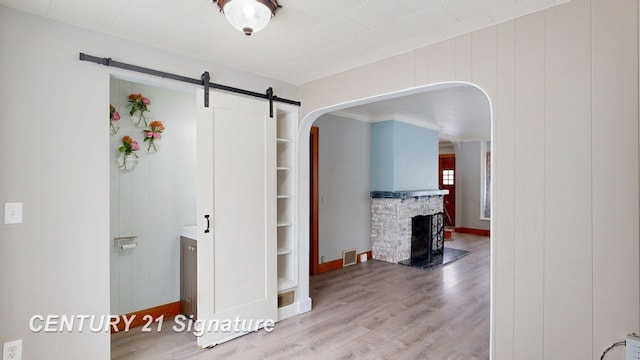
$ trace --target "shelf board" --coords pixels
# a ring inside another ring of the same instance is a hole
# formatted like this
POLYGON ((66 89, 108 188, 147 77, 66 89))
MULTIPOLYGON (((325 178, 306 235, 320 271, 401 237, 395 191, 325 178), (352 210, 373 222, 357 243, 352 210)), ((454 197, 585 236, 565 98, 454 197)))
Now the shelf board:
POLYGON ((296 285, 294 281, 293 280, 280 277, 277 278, 278 291, 279 291, 291 288, 295 286, 296 285))
POLYGON ((293 141, 292 139, 286 138, 278 138, 276 139, 278 143, 292 143, 293 141))
POLYGON ((281 227, 290 226, 292 225, 292 222, 278 222, 277 225, 277 227, 281 227))
POLYGON ((291 167, 282 166, 278 166, 277 169, 277 170, 282 171, 288 171, 292 169, 291 167))
POLYGON ((292 198, 292 195, 277 195, 277 198, 280 199, 288 199, 292 198))
POLYGON ((294 251, 293 250, 289 248, 278 248, 277 251, 277 255, 281 255, 290 254, 294 251))

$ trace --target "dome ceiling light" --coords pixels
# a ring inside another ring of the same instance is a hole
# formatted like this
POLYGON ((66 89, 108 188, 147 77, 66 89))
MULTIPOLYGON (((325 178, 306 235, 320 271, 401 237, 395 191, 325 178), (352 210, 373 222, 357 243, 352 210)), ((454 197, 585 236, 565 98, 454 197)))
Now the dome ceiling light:
POLYGON ((280 6, 276 0, 213 0, 218 6, 229 22, 233 27, 241 31, 248 36, 265 28, 280 6))

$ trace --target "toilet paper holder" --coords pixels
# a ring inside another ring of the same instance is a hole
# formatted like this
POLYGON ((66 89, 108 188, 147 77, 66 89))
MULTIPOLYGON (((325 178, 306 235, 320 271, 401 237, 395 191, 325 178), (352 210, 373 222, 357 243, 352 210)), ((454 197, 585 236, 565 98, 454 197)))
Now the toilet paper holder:
POLYGON ((132 249, 137 247, 137 243, 133 240, 137 239, 137 236, 127 236, 123 237, 115 237, 114 239, 114 243, 115 241, 117 247, 121 249, 121 250, 132 249))

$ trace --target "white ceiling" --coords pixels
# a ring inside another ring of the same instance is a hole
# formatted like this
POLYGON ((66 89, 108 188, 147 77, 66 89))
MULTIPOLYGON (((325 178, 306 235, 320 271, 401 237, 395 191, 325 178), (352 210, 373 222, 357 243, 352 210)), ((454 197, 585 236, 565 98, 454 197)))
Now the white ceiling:
POLYGON ((471 85, 454 84, 450 85, 439 86, 434 89, 419 93, 376 102, 370 104, 351 107, 345 110, 333 112, 334 115, 365 121, 373 122, 389 120, 398 120, 437 130, 441 139, 451 141, 466 141, 489 140, 491 133, 490 109, 488 99, 482 91, 471 85))
MULTIPOLYGON (((266 29, 249 37, 231 27, 212 0, 0 0, 2 5, 134 41, 140 41, 156 47, 294 84, 299 85, 389 57, 411 51, 421 47, 557 5, 570 0, 278 0, 282 6, 266 29)), ((490 120, 477 118, 482 100, 472 88, 460 88, 427 93, 351 109, 365 117, 375 118, 385 114, 395 114, 397 118, 413 119, 439 127, 443 137, 454 139, 488 139, 490 134, 490 120)))
POLYGON ((565 0, 278 0, 282 7, 266 29, 249 37, 231 27, 212 0, 0 0, 2 5, 135 41, 143 40, 146 44, 176 52, 298 85, 395 55, 407 52, 433 43, 569 1, 565 0))

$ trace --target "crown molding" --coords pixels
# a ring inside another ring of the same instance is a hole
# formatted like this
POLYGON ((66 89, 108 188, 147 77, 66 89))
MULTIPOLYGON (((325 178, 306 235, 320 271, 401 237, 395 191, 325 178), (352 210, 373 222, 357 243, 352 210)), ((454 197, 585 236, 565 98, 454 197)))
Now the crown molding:
POLYGON ((367 113, 344 109, 345 110, 340 110, 329 113, 331 115, 350 119, 360 121, 372 123, 372 117, 371 115, 367 113))
POLYGON ((329 113, 331 114, 340 117, 366 122, 373 123, 392 120, 398 121, 417 126, 434 130, 440 132, 441 127, 434 122, 432 120, 400 112, 396 112, 373 115, 369 113, 350 110, 340 110, 329 113))
POLYGON ((454 136, 446 134, 440 132, 439 135, 439 139, 442 140, 448 141, 454 144, 462 141, 463 140, 459 137, 454 136))
POLYGON ((394 113, 389 113, 377 115, 372 119, 372 123, 384 121, 393 120, 402 122, 420 127, 426 128, 440 132, 441 128, 438 124, 427 118, 424 118, 413 115, 400 112, 392 112, 394 113))

